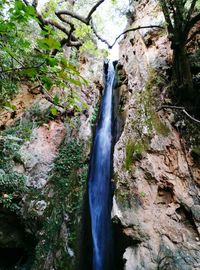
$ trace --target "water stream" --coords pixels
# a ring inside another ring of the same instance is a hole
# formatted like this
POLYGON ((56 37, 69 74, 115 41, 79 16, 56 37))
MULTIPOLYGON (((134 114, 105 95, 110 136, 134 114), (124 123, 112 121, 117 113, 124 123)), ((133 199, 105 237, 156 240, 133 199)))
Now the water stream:
POLYGON ((105 70, 105 87, 102 100, 100 116, 96 131, 96 134, 94 140, 90 167, 88 187, 89 201, 89 206, 91 222, 93 253, 93 270, 109 270, 114 269, 113 264, 113 249, 112 240, 111 217, 112 200, 111 189, 112 158, 112 111, 113 113, 112 91, 114 86, 115 74, 115 70, 112 62, 109 61, 105 70))

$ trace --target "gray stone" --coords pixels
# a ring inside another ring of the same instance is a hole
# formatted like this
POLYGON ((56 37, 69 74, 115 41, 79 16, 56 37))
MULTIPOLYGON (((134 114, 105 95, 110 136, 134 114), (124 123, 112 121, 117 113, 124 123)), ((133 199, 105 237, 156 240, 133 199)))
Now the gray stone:
POLYGON ((192 213, 196 221, 200 222, 200 205, 193 205, 191 208, 192 213))

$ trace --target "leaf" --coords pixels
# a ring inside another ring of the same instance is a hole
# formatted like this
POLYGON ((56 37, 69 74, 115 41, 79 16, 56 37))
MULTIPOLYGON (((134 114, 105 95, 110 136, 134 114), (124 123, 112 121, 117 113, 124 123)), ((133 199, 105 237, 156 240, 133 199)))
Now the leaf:
POLYGON ((40 40, 37 40, 38 47, 41 49, 48 50, 49 48, 48 44, 45 43, 43 39, 38 39, 40 40))
POLYGON ((22 10, 24 8, 24 4, 20 1, 15 1, 15 9, 18 10, 22 10))
POLYGON ((53 67, 58 64, 58 60, 55 58, 50 57, 48 58, 47 59, 49 66, 53 67))
POLYGON ((51 50, 52 49, 60 49, 61 45, 59 41, 54 38, 50 36, 51 37, 41 39, 39 40, 39 44, 45 47, 46 47, 46 48, 51 50))
POLYGON ((56 108, 55 107, 51 107, 50 109, 51 113, 53 116, 57 116, 58 114, 58 112, 56 108))
POLYGON ((74 78, 66 77, 65 79, 73 84, 78 86, 82 86, 82 83, 78 80, 72 79, 74 78))
POLYGON ((0 27, 0 32, 5 32, 7 29, 7 25, 6 24, 2 24, 1 22, 0 27))
POLYGON ((34 68, 30 68, 25 70, 24 71, 23 69, 22 74, 26 75, 30 77, 34 77, 37 73, 37 70, 34 68))
POLYGON ((59 98, 56 94, 53 99, 55 105, 58 105, 59 103, 59 98))
POLYGON ((89 85, 88 79, 87 81, 83 76, 80 75, 79 77, 84 81, 82 82, 86 85, 89 85))
POLYGON ((51 79, 48 77, 44 75, 45 76, 41 76, 41 80, 44 84, 48 91, 51 87, 52 87, 53 83, 51 79))
POLYGON ((9 111, 12 112, 16 110, 17 109, 15 105, 11 104, 10 102, 6 102, 4 105, 4 108, 9 111))
POLYGON ((33 6, 26 6, 26 11, 27 15, 32 16, 30 17, 35 16, 36 16, 36 14, 35 10, 33 6))

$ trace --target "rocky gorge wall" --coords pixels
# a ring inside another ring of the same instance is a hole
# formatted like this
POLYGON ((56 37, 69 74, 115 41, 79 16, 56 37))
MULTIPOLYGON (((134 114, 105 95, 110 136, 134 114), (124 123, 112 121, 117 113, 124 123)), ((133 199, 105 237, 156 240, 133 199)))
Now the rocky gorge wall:
MULTIPOLYGON (((173 110, 160 108, 162 104, 173 104, 169 97, 170 85, 169 77, 171 65, 172 53, 166 32, 162 29, 149 28, 128 33, 120 43, 119 77, 119 87, 120 95, 119 114, 124 127, 114 148, 114 172, 112 180, 115 186, 112 215, 118 251, 120 257, 120 269, 131 270, 171 270, 187 270, 200 268, 200 220, 199 191, 200 173, 199 152, 193 153, 188 145, 193 135, 189 129, 189 136, 184 137, 179 128, 189 123, 182 115, 177 116, 173 110)), ((103 63, 99 59, 83 57, 80 60, 81 75, 91 83, 77 90, 87 106, 80 112, 74 115, 65 115, 62 109, 58 109, 58 116, 53 116, 50 111, 52 105, 42 94, 30 92, 31 86, 26 84, 13 102, 16 108, 14 112, 0 111, 0 117, 0 250, 0 261, 7 267, 11 252, 18 255, 14 259, 22 269, 43 270, 53 270, 74 269, 79 251, 79 241, 77 229, 80 229, 82 200, 86 186, 92 131, 96 119, 102 86, 103 63)), ((153 0, 133 1, 132 21, 129 27, 163 24, 164 18, 157 1, 153 0)), ((193 133, 199 129, 194 122, 195 129, 193 133)))
MULTIPOLYGON (((172 54, 166 31, 154 28, 152 29, 143 29, 133 32, 129 32, 121 42, 120 47, 120 66, 122 67, 120 85, 121 100, 119 109, 121 117, 124 123, 123 131, 114 149, 114 171, 113 180, 116 186, 112 214, 113 222, 122 228, 123 235, 125 243, 123 248, 124 270, 151 270, 160 269, 165 270, 186 269, 200 269, 200 207, 199 202, 200 164, 194 160, 183 136, 179 131, 179 124, 176 119, 174 111, 170 109, 159 109, 163 103, 171 102, 168 94, 170 87, 169 77, 172 54)), ((128 27, 133 27, 149 25, 162 25, 165 20, 157 1, 153 0, 141 0, 134 4, 133 14, 134 22, 128 27)))
POLYGON ((74 269, 79 251, 79 237, 81 229, 81 221, 83 198, 86 188, 89 156, 92 139, 92 133, 97 115, 98 106, 102 89, 103 65, 102 60, 82 56, 79 61, 81 73, 90 83, 76 89, 76 94, 80 96, 83 106, 79 113, 72 109, 67 113, 57 105, 57 115, 51 113, 52 103, 36 90, 32 91, 33 86, 25 82, 20 92, 12 102, 16 111, 12 112, 4 110, 0 111, 1 123, 0 150, 0 214, 1 218, 0 227, 0 269, 17 269, 46 269, 74 269))

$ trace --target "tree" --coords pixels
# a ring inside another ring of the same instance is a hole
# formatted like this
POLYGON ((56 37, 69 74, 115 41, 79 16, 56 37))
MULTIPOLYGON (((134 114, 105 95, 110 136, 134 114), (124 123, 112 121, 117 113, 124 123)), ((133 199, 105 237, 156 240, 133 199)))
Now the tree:
MULTIPOLYGON (((100 0, 95 3, 90 10, 86 16, 83 16, 79 14, 74 11, 72 11, 72 6, 73 8, 74 1, 70 1, 70 9, 68 5, 66 9, 57 8, 59 9, 52 10, 53 14, 51 14, 50 18, 45 18, 44 14, 40 11, 38 9, 38 0, 33 0, 31 4, 28 0, 23 0, 24 3, 29 7, 33 7, 35 10, 37 18, 39 22, 40 27, 43 29, 47 26, 53 27, 55 30, 55 28, 60 31, 64 34, 64 37, 59 41, 61 45, 61 47, 65 46, 72 47, 76 47, 78 50, 83 43, 80 38, 79 39, 75 33, 75 32, 77 28, 77 23, 73 19, 77 20, 79 22, 88 26, 91 25, 92 17, 94 13, 97 9, 105 0, 100 0), (54 16, 51 15, 56 15, 54 16)), ((58 2, 59 3, 55 6, 61 6, 63 5, 58 2)), ((54 51, 54 55, 56 52, 58 51, 54 51)), ((66 7, 66 2, 65 5, 66 7)))
POLYGON ((167 25, 168 32, 171 43, 171 47, 173 51, 173 76, 177 87, 185 92, 188 98, 191 94, 192 89, 193 91, 193 86, 191 70, 187 52, 186 46, 200 31, 197 27, 191 35, 191 30, 200 20, 200 13, 197 8, 198 0, 159 0, 167 25))
MULTIPOLYGON (((65 107, 69 105, 68 101, 72 102, 73 90, 70 84, 80 86, 87 81, 81 76, 75 65, 63 55, 62 50, 64 46, 71 47, 78 49, 84 44, 84 32, 90 32, 88 28, 93 14, 103 0, 97 2, 91 9, 87 16, 84 17, 72 12, 73 4, 68 2, 69 9, 60 11, 56 11, 50 10, 48 15, 47 8, 51 8, 51 3, 49 3, 46 9, 43 13, 38 9, 38 0, 31 1, 25 0, 0 0, 0 5, 1 9, 0 16, 0 54, 1 58, 0 63, 0 104, 12 108, 8 101, 17 90, 17 82, 24 78, 35 82, 42 92, 47 92, 54 85, 67 89, 70 96, 67 102, 67 97, 62 107, 65 107), (85 29, 81 29, 79 36, 76 32, 80 24, 87 26, 85 29)), ((49 100, 57 106, 59 103, 58 97, 50 97, 47 94, 49 100)), ((87 39, 92 39, 91 35, 87 35, 87 39)))

